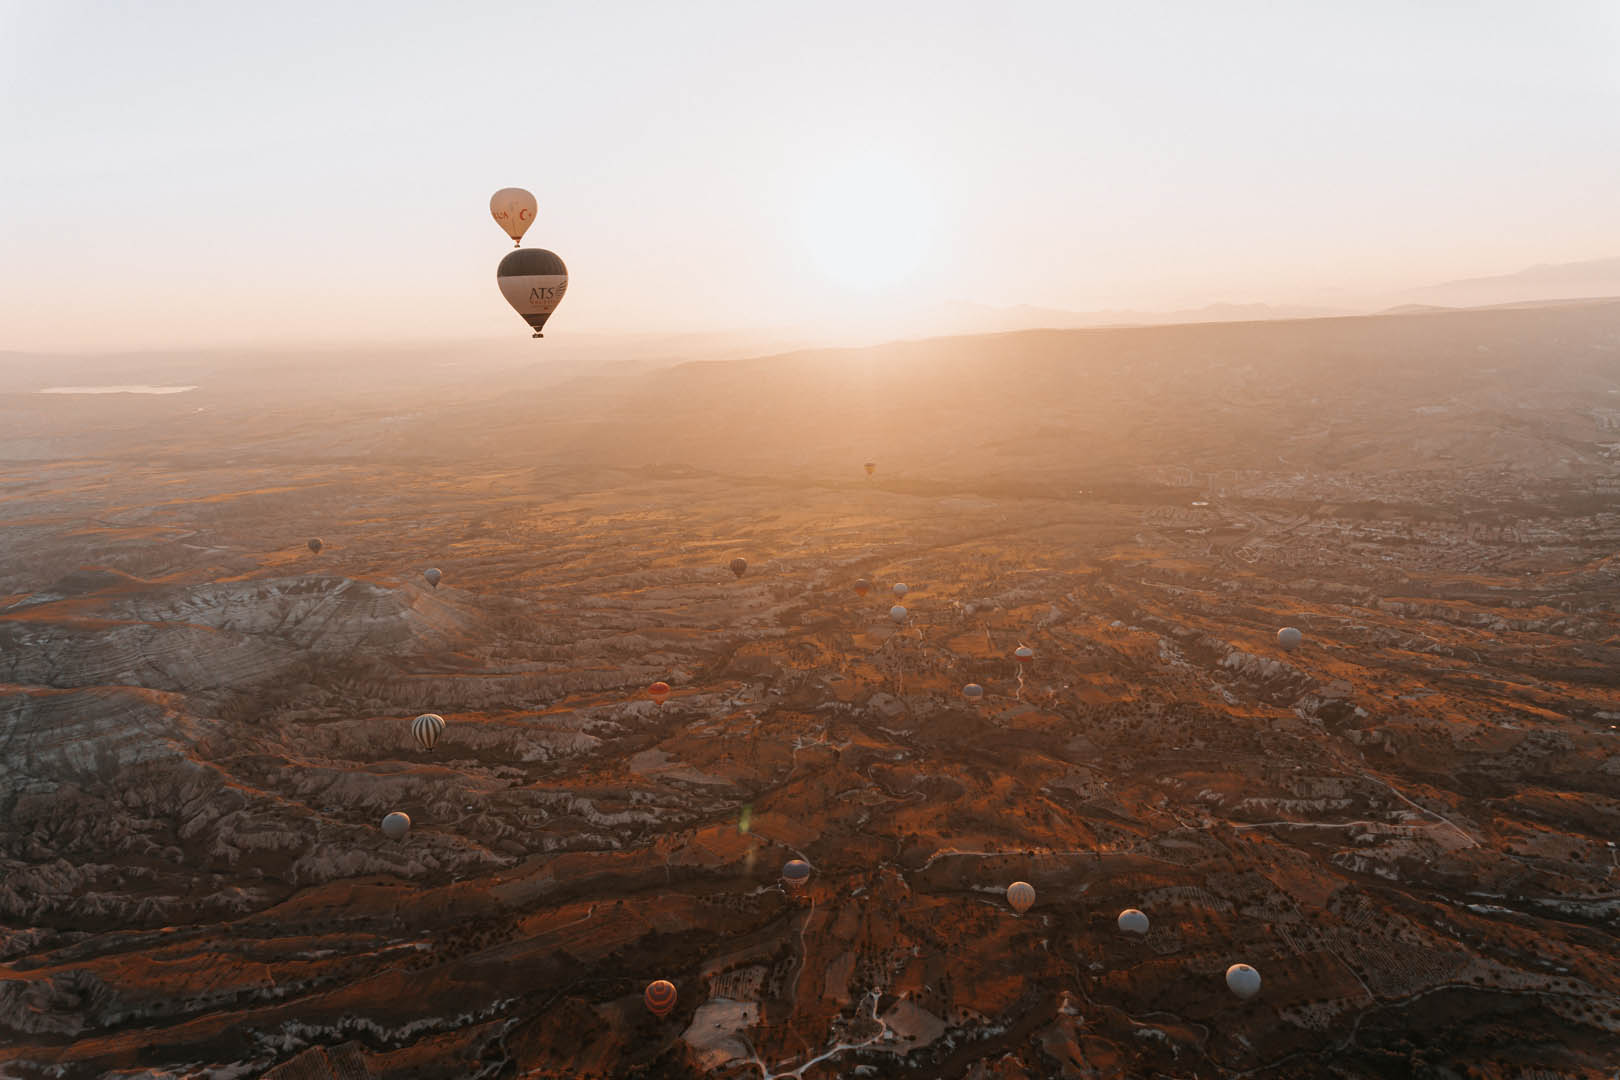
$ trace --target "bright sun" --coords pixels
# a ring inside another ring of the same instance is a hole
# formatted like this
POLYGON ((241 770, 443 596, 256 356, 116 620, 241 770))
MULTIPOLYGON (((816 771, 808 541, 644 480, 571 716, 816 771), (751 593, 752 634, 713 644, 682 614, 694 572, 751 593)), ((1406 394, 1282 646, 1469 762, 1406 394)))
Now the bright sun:
POLYGON ((933 231, 932 199, 925 183, 898 162, 878 155, 844 160, 812 173, 801 205, 800 226, 801 238, 818 269, 833 283, 869 293, 897 284, 915 272, 927 256, 933 231))

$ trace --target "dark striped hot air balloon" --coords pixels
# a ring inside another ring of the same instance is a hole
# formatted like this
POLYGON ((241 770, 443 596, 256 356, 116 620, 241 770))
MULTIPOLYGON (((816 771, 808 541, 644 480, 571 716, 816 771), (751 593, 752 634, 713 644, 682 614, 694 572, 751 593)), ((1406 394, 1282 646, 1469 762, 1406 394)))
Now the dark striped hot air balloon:
POLYGON ((796 895, 804 891, 812 874, 812 866, 807 862, 800 859, 793 859, 786 863, 782 872, 782 881, 785 888, 789 893, 796 895))
POLYGON ((1008 887, 1006 895, 1010 906, 1020 914, 1027 912, 1034 904, 1036 896, 1034 888, 1026 882, 1018 881, 1008 887))
POLYGON ((432 750, 436 742, 446 725, 444 718, 437 714, 424 714, 417 717, 412 723, 412 733, 418 745, 425 750, 432 750))
POLYGON ((323 541, 319 538, 311 538, 307 544, 309 550, 313 553, 318 554, 324 546, 323 541))
POLYGON ((729 567, 732 573, 739 579, 745 574, 748 567, 748 561, 741 557, 737 557, 730 562, 729 567))
POLYGON ((544 249, 531 248, 512 251, 501 260, 497 272, 497 280, 502 293, 514 309, 533 329, 535 338, 543 337, 542 330, 547 320, 561 301, 566 291, 568 283, 566 265, 555 253, 544 249))
POLYGON ((677 994, 675 986, 669 981, 660 979, 648 984, 644 994, 644 1001, 649 1011, 654 1015, 661 1018, 669 1014, 676 1004, 677 994))

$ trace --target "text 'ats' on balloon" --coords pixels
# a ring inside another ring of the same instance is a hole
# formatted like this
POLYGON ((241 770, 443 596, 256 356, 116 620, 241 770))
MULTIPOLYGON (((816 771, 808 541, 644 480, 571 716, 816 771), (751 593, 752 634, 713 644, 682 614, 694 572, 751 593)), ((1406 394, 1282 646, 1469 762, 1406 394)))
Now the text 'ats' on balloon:
POLYGON ((511 306, 531 327, 535 338, 543 337, 542 329, 563 298, 568 286, 567 270, 563 260, 554 253, 543 249, 529 248, 509 252, 500 262, 497 272, 497 281, 503 295, 511 306))

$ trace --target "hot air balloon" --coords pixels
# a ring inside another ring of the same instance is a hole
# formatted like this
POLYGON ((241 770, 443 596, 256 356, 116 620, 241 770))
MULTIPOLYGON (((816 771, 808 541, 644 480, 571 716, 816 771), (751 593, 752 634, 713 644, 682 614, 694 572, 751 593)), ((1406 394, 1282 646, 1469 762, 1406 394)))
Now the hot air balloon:
POLYGON ((676 1005, 677 993, 675 986, 669 981, 660 979, 648 984, 644 994, 645 1005, 652 1014, 661 1018, 667 1015, 676 1005))
POLYGON ((1225 978, 1228 986, 1235 995, 1246 1000, 1255 996, 1261 988, 1261 978, 1256 969, 1246 964, 1239 963, 1228 967, 1225 978))
POLYGON ((668 683, 663 681, 659 681, 650 685, 648 689, 649 696, 654 700, 657 705, 662 706, 664 702, 670 695, 671 689, 668 683))
POLYGON ((745 573, 748 566, 747 560, 741 557, 737 557, 732 560, 729 565, 731 571, 739 580, 745 573))
POLYGON ((889 612, 890 619, 898 624, 903 623, 906 619, 908 615, 908 611, 904 606, 898 605, 894 605, 889 612))
POLYGON ((307 544, 309 550, 313 553, 318 554, 324 546, 323 541, 319 538, 311 538, 307 544))
POLYGON ((1287 651, 1294 651, 1302 644, 1303 636, 1301 631, 1294 627, 1284 627, 1277 632, 1277 640, 1280 647, 1287 651))
POLYGON ((864 470, 869 478, 874 475, 877 467, 877 464, 873 461, 868 461, 864 463, 864 470))
POLYGON ((976 683, 969 683, 962 690, 963 695, 970 703, 977 704, 981 703, 984 697, 985 692, 983 687, 976 683))
POLYGON ((437 568, 430 568, 424 572, 424 577, 435 590, 442 579, 442 571, 437 568))
POLYGON ((782 881, 788 892, 796 894, 801 893, 806 887, 812 872, 812 867, 808 862, 798 859, 793 859, 786 863, 782 872, 782 881))
POLYGON ((854 590, 858 596, 863 597, 867 595, 871 587, 871 582, 863 578, 855 581, 854 586, 854 590))
POLYGON ((903 598, 909 593, 909 587, 905 584, 897 581, 892 587, 893 594, 898 598, 903 598))
POLYGON ((962 611, 964 615, 970 617, 975 614, 977 609, 975 604, 971 603, 967 603, 962 606, 962 611))
POLYGON ((381 830, 389 839, 400 840, 406 836, 411 826, 411 821, 408 815, 402 812, 397 811, 386 814, 381 824, 381 830))
POLYGON ((1033 649, 1025 645, 1021 645, 1015 650, 1014 655, 1018 663, 1025 666, 1032 665, 1035 654, 1033 649))
POLYGON ((490 199, 490 211, 496 222, 514 241, 514 247, 520 246, 521 239, 535 219, 537 212, 536 198, 527 190, 520 188, 503 188, 496 192, 490 199))
POLYGON ((1010 906, 1017 912, 1021 914, 1026 912, 1032 907, 1036 896, 1034 888, 1026 882, 1018 881, 1008 887, 1006 896, 1010 906))
POLYGON ((1121 931, 1145 936, 1149 930, 1149 918, 1138 909, 1130 908, 1121 912, 1117 920, 1117 925, 1121 931))
POLYGON ((418 745, 425 750, 432 750, 436 742, 446 725, 444 718, 437 714, 422 714, 415 718, 412 724, 412 733, 418 745))
POLYGON ((547 320, 563 298, 568 283, 566 266, 557 255, 545 249, 520 249, 505 256, 498 266, 497 281, 503 295, 516 312, 533 328, 535 338, 543 337, 542 330, 547 320))

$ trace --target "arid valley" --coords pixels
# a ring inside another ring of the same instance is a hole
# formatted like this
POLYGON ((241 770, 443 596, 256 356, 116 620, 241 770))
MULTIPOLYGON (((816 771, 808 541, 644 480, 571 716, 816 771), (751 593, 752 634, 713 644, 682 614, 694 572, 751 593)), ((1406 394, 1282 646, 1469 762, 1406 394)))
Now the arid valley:
POLYGON ((419 356, 9 358, 0 399, 0 1075, 19 1078, 688 1077, 1611 1077, 1620 1052, 1620 302, 1283 321, 1014 333, 607 371, 566 364, 566 335, 524 345, 529 362, 419 356), (39 394, 46 387, 130 383, 197 387, 169 394, 39 394), (1258 969, 1263 989, 1241 1001, 1222 978, 1238 962, 1258 969), (412 741, 411 719, 429 712, 447 721, 431 751, 412 741), (797 857, 814 869, 802 891, 783 887, 782 864, 797 857), (662 1018, 642 998, 657 978, 679 995, 662 1018), (1115 926, 1127 907, 1152 920, 1145 936, 1115 926), (403 841, 378 829, 393 810, 412 819, 403 841), (1005 898, 1015 880, 1037 894, 1022 915, 1005 898))

